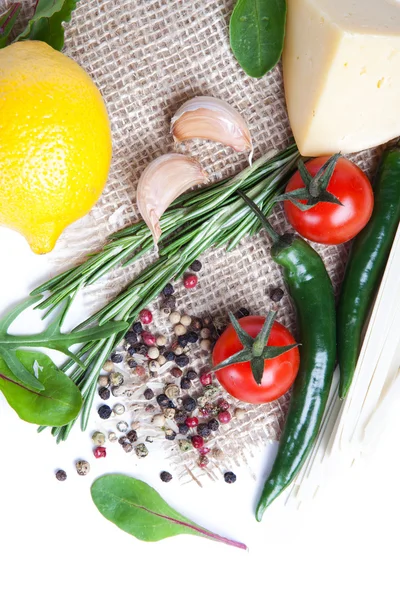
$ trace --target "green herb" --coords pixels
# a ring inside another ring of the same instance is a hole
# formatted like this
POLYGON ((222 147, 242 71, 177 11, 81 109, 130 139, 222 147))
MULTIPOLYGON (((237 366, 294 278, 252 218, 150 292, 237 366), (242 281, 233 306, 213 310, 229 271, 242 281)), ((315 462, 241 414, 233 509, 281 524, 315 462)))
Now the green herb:
POLYGON ((90 328, 68 333, 61 333, 61 328, 70 303, 66 303, 63 310, 53 320, 42 333, 27 335, 10 335, 8 330, 12 322, 27 308, 41 299, 35 295, 19 305, 0 320, 0 356, 13 376, 29 389, 39 391, 44 391, 44 385, 26 367, 17 354, 18 348, 24 347, 47 348, 56 350, 66 355, 83 368, 85 365, 79 356, 71 351, 70 347, 76 344, 84 344, 91 341, 106 338, 126 329, 126 323, 116 321, 102 326, 94 326, 90 328))
POLYGON ((279 60, 282 52, 285 32, 286 10, 286 0, 238 0, 231 17, 230 24, 230 42, 232 50, 240 65, 249 76, 257 78, 261 77, 275 66, 279 60))
MULTIPOLYGON (((243 203, 238 193, 239 188, 247 193, 266 214, 274 207, 275 195, 282 192, 299 156, 296 146, 279 153, 270 153, 231 179, 214 185, 208 188, 185 194, 176 200, 161 218, 162 236, 159 243, 159 258, 140 272, 127 288, 100 310, 77 327, 73 332, 84 331, 92 322, 105 327, 115 325, 115 319, 125 322, 125 330, 115 331, 102 340, 96 340, 93 336, 74 354, 74 359, 66 363, 63 369, 80 388, 84 401, 81 417, 81 429, 86 429, 93 400, 97 390, 99 375, 104 364, 142 308, 146 307, 162 290, 167 283, 181 276, 201 253, 212 246, 224 246, 229 250, 235 247, 246 234, 253 235, 261 228, 257 218, 243 203), (76 359, 80 360, 82 364, 77 364, 76 359)), ((38 303, 37 308, 46 310, 48 315, 66 301, 70 302, 79 290, 93 283, 116 267, 129 265, 154 248, 151 232, 142 220, 114 234, 102 251, 89 257, 85 262, 55 277, 32 292, 34 299, 46 293, 46 298, 38 303)), ((53 428, 52 433, 59 442, 67 438, 73 425, 73 421, 63 428, 53 428)), ((0 350, 5 333, 0 330, 0 350)))
POLYGON ((78 415, 82 405, 82 396, 78 387, 61 370, 57 368, 48 356, 42 353, 22 350, 17 350, 16 357, 22 366, 30 373, 35 374, 42 385, 42 391, 33 391, 24 386, 13 374, 4 361, 0 357, 0 388, 10 405, 24 421, 40 425, 53 426, 61 426, 68 423, 78 415))
POLYGON ((101 476, 92 484, 91 491, 92 499, 102 515, 121 529, 141 540, 152 542, 181 534, 190 534, 204 537, 243 549, 248 549, 245 545, 213 533, 191 521, 170 507, 154 489, 142 481, 123 475, 114 474, 101 476))
POLYGON ((34 15, 29 21, 24 31, 17 37, 17 41, 22 40, 39 40, 45 42, 57 50, 62 50, 64 43, 64 32, 63 23, 70 21, 73 10, 74 11, 79 0, 38 0, 36 4, 34 15))
POLYGON ((5 47, 8 43, 8 38, 14 26, 20 12, 22 4, 20 3, 13 3, 9 9, 2 15, 0 17, 0 49, 5 47))

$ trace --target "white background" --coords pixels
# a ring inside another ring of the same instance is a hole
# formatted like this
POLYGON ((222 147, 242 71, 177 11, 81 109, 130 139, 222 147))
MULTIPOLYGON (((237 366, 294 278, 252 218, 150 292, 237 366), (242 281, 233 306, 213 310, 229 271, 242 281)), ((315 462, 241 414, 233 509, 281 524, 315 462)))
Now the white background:
MULTIPOLYGON (((21 422, 1 396, 0 401, 0 454, 1 458, 0 507, 0 597, 9 600, 22 598, 59 599, 69 598, 101 600, 106 598, 175 599, 219 598, 240 599, 244 597, 289 599, 370 598, 400 599, 399 573, 400 501, 398 485, 400 469, 399 423, 393 422, 380 446, 369 461, 345 472, 339 480, 329 481, 314 501, 298 510, 279 501, 267 511, 261 524, 256 522, 252 512, 275 448, 271 446, 256 456, 252 465, 257 477, 256 483, 246 469, 238 470, 236 484, 208 483, 201 489, 194 484, 180 485, 176 480, 164 485, 158 478, 158 472, 167 466, 162 454, 152 454, 141 462, 108 444, 109 454, 105 460, 94 460, 89 432, 81 433, 77 427, 66 443, 58 446, 47 432, 37 435, 35 426, 21 422), (92 503, 89 490, 91 482, 103 472, 123 472, 143 479, 155 487, 174 508, 211 530, 246 543, 249 548, 247 552, 195 537, 180 536, 156 543, 140 542, 121 531, 102 517, 92 503), (88 477, 78 477, 73 467, 77 458, 89 459, 92 469, 88 477), (65 483, 58 482, 53 475, 56 468, 64 468, 69 476, 65 483)), ((0 228, 0 313, 21 299, 50 273, 49 258, 33 256, 22 237, 0 228)), ((37 326, 37 322, 26 319, 21 326, 24 331, 37 326)))

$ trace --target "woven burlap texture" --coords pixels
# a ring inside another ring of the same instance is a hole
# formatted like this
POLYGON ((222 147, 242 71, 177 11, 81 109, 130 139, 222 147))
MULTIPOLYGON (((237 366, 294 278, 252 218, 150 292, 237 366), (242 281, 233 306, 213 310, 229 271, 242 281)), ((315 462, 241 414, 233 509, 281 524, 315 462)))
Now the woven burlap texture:
MULTIPOLYGON (((169 132, 171 117, 183 102, 196 95, 209 95, 223 99, 239 110, 249 125, 254 145, 256 158, 272 148, 283 149, 288 145, 291 135, 285 104, 280 65, 260 80, 249 78, 238 65, 230 50, 228 24, 234 0, 81 0, 66 30, 65 52, 79 63, 92 77, 102 92, 110 116, 113 139, 113 161, 109 179, 102 197, 90 214, 64 233, 54 255, 57 271, 72 259, 78 261, 89 251, 100 248, 108 234, 136 220, 135 193, 137 181, 145 166, 157 156, 177 149, 169 132)), ((180 304, 190 314, 226 315, 227 311, 245 306, 254 314, 264 314, 272 306, 266 291, 273 286, 282 286, 281 271, 269 258, 267 238, 261 233, 251 239, 247 238, 229 255, 223 249, 211 250, 201 257, 204 264, 198 287, 189 294, 179 285, 180 304)), ((232 424, 218 442, 229 458, 243 462, 252 450, 279 436, 288 399, 267 405, 248 408, 246 420, 232 424)), ((178 151, 197 157, 213 179, 229 176, 246 166, 246 156, 217 144, 195 141, 179 146, 178 151)), ((85 296, 86 307, 91 311, 105 300, 105 294, 116 293, 142 266, 155 257, 149 256, 131 268, 117 271, 112 278, 88 291, 85 296)), ((349 247, 345 245, 337 247, 318 247, 337 291, 342 278, 349 247)), ((279 320, 295 332, 295 314, 287 294, 277 307, 279 320)), ((353 157, 370 175, 376 164, 378 152, 368 151, 353 157)), ((282 211, 278 207, 271 222, 281 231, 289 229, 282 211)), ((193 468, 193 458, 173 455, 182 466, 193 468)), ((25 15, 34 2, 26 2, 25 15)))

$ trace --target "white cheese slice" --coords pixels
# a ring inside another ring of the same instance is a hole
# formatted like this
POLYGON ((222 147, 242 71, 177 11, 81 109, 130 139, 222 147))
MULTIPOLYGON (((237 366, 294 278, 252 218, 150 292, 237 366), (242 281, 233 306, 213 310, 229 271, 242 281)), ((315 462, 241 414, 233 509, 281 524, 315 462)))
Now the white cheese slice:
POLYGON ((283 56, 283 70, 286 100, 291 127, 300 152, 307 157, 338 152, 354 152, 381 144, 400 135, 400 0, 288 0, 287 26, 283 56))

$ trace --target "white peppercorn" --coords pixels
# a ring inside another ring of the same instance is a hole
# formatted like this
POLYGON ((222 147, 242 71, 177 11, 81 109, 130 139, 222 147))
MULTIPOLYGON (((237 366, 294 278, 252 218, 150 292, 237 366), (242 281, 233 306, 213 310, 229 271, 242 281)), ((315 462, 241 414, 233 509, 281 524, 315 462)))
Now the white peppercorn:
POLYGON ((90 471, 90 467, 89 463, 85 460, 78 460, 76 463, 76 470, 78 474, 78 475, 83 476, 87 475, 90 471))
POLYGON ((162 347, 166 345, 167 341, 166 337, 164 335, 160 335, 156 338, 156 342, 157 346, 161 346, 162 347))
POLYGON ((211 340, 207 339, 202 339, 200 343, 200 348, 205 351, 209 351, 211 348, 212 344, 211 340))
POLYGON ((183 325, 180 323, 179 323, 175 325, 174 329, 174 333, 178 336, 185 335, 187 332, 187 328, 183 325))
POLYGON ((166 419, 173 419, 175 416, 175 412, 177 411, 173 408, 168 408, 164 410, 164 415, 166 419))
POLYGON ((114 373, 110 373, 109 379, 112 386, 118 387, 119 386, 124 382, 124 378, 122 374, 118 372, 112 372, 114 373))
POLYGON ((238 419, 238 420, 242 420, 245 418, 246 414, 246 410, 242 408, 236 408, 234 412, 234 417, 238 419))
POLYGON ((180 322, 183 326, 188 327, 189 327, 192 321, 191 317, 190 316, 185 314, 186 315, 182 315, 180 322))
POLYGON ((119 403, 118 403, 113 406, 113 410, 114 414, 118 415, 122 415, 125 411, 125 408, 123 404, 119 403))
POLYGON ((108 376, 103 375, 99 377, 98 382, 99 386, 102 387, 107 387, 109 384, 109 380, 108 376))
POLYGON ((107 360, 104 364, 103 366, 103 370, 107 372, 112 372, 114 369, 114 365, 111 360, 107 360))
POLYGON ((169 320, 171 324, 175 325, 179 323, 181 318, 180 312, 174 311, 169 315, 169 320))
POLYGON ((114 431, 113 433, 112 431, 108 433, 108 439, 110 442, 114 442, 117 441, 117 436, 114 431))
POLYGON ((158 364, 161 366, 163 366, 167 361, 167 359, 162 355, 160 355, 157 359, 158 364))
POLYGON ((116 428, 117 426, 118 431, 122 432, 126 432, 128 429, 128 423, 124 421, 120 421, 119 423, 118 421, 116 428))
POLYGON ((200 336, 202 339, 206 339, 210 338, 211 333, 209 328, 202 328, 200 332, 200 336))
POLYGON ((148 350, 148 357, 153 360, 158 358, 160 354, 159 349, 155 346, 150 346, 148 350))
POLYGON ((150 360, 148 364, 149 370, 154 373, 154 372, 158 372, 160 366, 157 360, 150 360))
POLYGON ((183 354, 183 348, 181 346, 177 346, 174 350, 175 355, 179 356, 179 355, 183 354))
POLYGON ((92 436, 92 440, 95 446, 103 446, 105 442, 105 435, 101 432, 97 431, 95 432, 94 432, 92 436))
POLYGON ((180 394, 180 390, 178 386, 174 384, 171 384, 167 385, 164 392, 167 397, 171 400, 178 398, 180 394))

